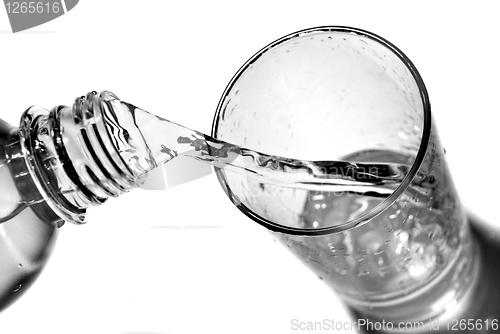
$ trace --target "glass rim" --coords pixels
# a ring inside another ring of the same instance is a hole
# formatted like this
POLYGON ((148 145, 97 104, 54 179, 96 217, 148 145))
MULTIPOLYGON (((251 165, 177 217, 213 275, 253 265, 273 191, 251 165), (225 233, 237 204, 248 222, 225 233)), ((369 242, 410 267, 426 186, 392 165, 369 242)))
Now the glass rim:
POLYGON ((338 225, 318 228, 302 228, 283 225, 266 219, 255 213, 239 201, 234 201, 231 191, 227 186, 221 169, 214 167, 216 175, 223 188, 226 193, 241 212, 254 221, 272 231, 291 235, 316 236, 338 233, 364 225, 381 213, 398 199, 411 183, 420 168, 426 154, 431 132, 431 111, 428 93, 422 78, 413 63, 402 51, 389 41, 375 34, 365 30, 346 26, 319 26, 297 31, 284 36, 272 42, 260 50, 244 63, 230 81, 222 95, 217 107, 212 126, 211 134, 217 139, 217 128, 220 111, 226 98, 240 78, 252 64, 277 46, 293 39, 311 34, 326 32, 343 33, 361 36, 372 40, 384 46, 399 58, 408 70, 418 87, 423 108, 424 120, 421 142, 417 153, 409 171, 395 190, 379 204, 367 212, 353 219, 338 225))

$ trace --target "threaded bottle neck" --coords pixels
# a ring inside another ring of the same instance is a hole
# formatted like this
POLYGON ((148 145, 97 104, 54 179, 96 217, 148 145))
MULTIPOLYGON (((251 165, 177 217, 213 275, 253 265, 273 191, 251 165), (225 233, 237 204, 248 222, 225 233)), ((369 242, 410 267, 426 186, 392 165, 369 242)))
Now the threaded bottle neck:
POLYGON ((139 173, 129 167, 120 154, 106 126, 107 113, 112 113, 110 101, 118 100, 116 96, 109 92, 93 92, 75 100, 73 107, 57 106, 49 112, 43 108, 33 107, 27 110, 22 117, 20 129, 21 144, 28 167, 37 185, 53 210, 66 220, 79 223, 85 223, 88 208, 101 204, 111 197, 116 197, 138 186, 146 173, 139 173))

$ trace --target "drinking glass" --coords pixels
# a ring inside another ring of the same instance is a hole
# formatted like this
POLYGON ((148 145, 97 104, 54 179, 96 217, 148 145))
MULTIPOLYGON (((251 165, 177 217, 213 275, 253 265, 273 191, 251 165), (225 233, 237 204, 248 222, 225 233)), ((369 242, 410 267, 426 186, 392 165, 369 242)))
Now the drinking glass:
POLYGON ((473 283, 477 253, 466 217, 449 172, 445 157, 431 113, 429 99, 423 82, 413 63, 395 46, 373 33, 349 27, 320 27, 292 33, 268 45, 248 60, 232 79, 222 96, 213 123, 212 136, 256 151, 303 160, 328 161, 346 161, 363 166, 397 166, 405 172, 398 182, 383 184, 368 182, 381 169, 367 170, 354 176, 345 171, 344 177, 360 183, 357 187, 341 187, 336 190, 311 190, 263 182, 250 173, 243 175, 221 169, 215 170, 219 181, 233 203, 247 216, 271 230, 275 237, 340 296, 357 315, 394 322, 403 321, 422 321, 450 316, 473 283))

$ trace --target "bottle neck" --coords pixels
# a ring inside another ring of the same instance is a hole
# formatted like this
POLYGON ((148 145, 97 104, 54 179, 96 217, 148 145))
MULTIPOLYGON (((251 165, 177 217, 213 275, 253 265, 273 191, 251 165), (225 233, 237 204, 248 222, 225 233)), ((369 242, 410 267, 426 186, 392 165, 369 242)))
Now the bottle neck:
POLYGON ((114 113, 110 102, 118 99, 110 92, 97 93, 93 92, 75 100, 73 107, 57 106, 50 111, 37 107, 31 107, 23 114, 19 133, 21 146, 26 163, 36 185, 53 210, 65 220, 77 223, 84 223, 87 219, 87 212, 90 207, 102 204, 112 197, 116 197, 138 186, 146 173, 141 174, 131 170, 122 158, 114 144, 113 138, 107 130, 105 118, 114 113))

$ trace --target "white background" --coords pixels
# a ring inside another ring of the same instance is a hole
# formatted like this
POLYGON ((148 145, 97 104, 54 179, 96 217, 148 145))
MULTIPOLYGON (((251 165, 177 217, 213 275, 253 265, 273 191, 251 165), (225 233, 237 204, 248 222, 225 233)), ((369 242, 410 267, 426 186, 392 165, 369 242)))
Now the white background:
MULTIPOLYGON (((426 1, 248 1, 244 2, 196 1, 134 1, 82 0, 73 10, 58 19, 22 33, 12 34, 5 11, 0 8, 0 117, 15 125, 25 108, 36 104, 50 109, 57 104, 70 105, 75 98, 92 90, 111 90, 122 99, 181 124, 209 134, 215 108, 226 85, 241 65, 259 49, 275 39, 297 30, 322 25, 347 25, 371 31, 393 42, 414 62, 427 85, 434 113, 452 172, 463 201, 470 210, 492 224, 500 224, 496 216, 500 180, 498 176, 499 106, 500 49, 498 45, 500 26, 494 2, 426 1)), ((331 319, 341 322, 349 319, 331 291, 272 239, 271 235, 238 212, 224 195, 213 174, 205 178, 162 192, 136 190, 97 209, 94 218, 85 226, 66 225, 61 229, 59 240, 49 265, 28 293, 0 316, 0 333, 16 334, 47 333, 169 334, 194 333, 298 333, 291 329, 291 320, 316 321, 331 319), (205 229, 173 228, 178 226, 205 225, 205 229)))

